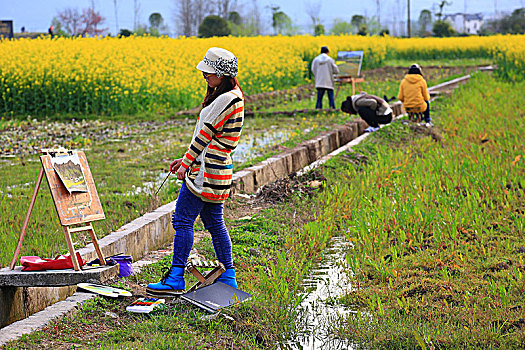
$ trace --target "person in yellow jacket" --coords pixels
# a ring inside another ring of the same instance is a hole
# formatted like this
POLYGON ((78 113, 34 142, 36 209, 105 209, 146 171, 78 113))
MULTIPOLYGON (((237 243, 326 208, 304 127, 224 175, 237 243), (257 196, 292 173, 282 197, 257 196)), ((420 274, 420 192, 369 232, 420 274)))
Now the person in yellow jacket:
POLYGON ((408 72, 405 76, 400 85, 398 99, 402 102, 405 109, 412 112, 419 113, 423 113, 425 120, 425 124, 428 128, 433 126, 430 116, 430 109, 429 104, 430 96, 427 88, 427 84, 423 76, 421 68, 418 64, 412 64, 409 68, 408 72))

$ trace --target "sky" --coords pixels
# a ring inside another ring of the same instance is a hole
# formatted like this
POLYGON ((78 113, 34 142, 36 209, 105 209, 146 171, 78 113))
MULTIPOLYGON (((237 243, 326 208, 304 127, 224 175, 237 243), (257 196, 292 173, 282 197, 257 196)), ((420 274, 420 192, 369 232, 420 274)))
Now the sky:
MULTIPOLYGON (((14 20, 14 32, 19 32, 23 25, 28 32, 46 32, 51 23, 52 18, 60 11, 68 7, 80 9, 90 7, 92 1, 94 1, 96 11, 106 18, 105 25, 113 35, 117 31, 115 15, 114 0, 109 0, 0 0, 0 20, 14 20)), ((319 18, 328 30, 336 18, 349 21, 353 15, 358 14, 369 17, 377 15, 376 1, 335 0, 237 0, 237 10, 241 15, 249 9, 253 1, 257 1, 260 10, 267 24, 265 32, 270 33, 270 5, 276 5, 291 18, 296 25, 305 28, 311 23, 306 10, 309 5, 320 4, 319 18)), ((118 28, 134 29, 134 5, 135 1, 139 4, 139 22, 146 23, 150 13, 159 12, 163 16, 172 34, 176 30, 175 20, 176 0, 118 0, 118 28)), ((465 12, 470 13, 482 12, 487 16, 493 15, 496 8, 498 12, 510 12, 517 8, 524 7, 525 0, 452 0, 452 6, 445 6, 445 13, 465 12)), ((406 20, 407 7, 407 0, 381 0, 380 5, 380 14, 381 22, 406 20)), ((438 0, 411 0, 411 19, 417 19, 421 10, 436 8, 438 0)))

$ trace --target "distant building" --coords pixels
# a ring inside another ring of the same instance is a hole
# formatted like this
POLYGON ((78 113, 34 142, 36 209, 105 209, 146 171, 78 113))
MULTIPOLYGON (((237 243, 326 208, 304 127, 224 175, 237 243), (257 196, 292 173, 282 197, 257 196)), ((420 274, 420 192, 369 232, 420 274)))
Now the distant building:
POLYGON ((484 23, 483 17, 483 13, 471 14, 457 13, 455 14, 445 15, 444 20, 449 22, 451 25, 458 33, 471 34, 475 35, 479 33, 484 23))

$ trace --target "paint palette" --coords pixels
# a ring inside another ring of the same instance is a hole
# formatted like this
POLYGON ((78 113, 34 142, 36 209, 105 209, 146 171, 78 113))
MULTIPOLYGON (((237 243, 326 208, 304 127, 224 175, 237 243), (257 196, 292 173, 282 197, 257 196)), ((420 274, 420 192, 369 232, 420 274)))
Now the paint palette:
POLYGON ((126 307, 126 311, 136 313, 148 313, 152 312, 155 308, 160 306, 164 304, 165 303, 165 299, 152 298, 139 298, 131 304, 130 305, 126 307))
POLYGON ((89 283, 78 283, 77 287, 90 292, 105 296, 116 298, 122 296, 128 297, 129 296, 133 296, 131 292, 121 289, 115 288, 108 286, 89 283))

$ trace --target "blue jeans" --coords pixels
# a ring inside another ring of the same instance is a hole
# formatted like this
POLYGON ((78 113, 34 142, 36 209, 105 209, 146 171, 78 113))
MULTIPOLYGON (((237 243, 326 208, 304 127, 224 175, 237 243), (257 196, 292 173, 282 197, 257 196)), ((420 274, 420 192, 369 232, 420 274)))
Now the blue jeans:
POLYGON ((430 112, 429 101, 426 101, 427 107, 425 111, 423 113, 423 117, 424 115, 425 122, 431 122, 430 112))
POLYGON ((181 267, 185 266, 193 244, 194 236, 194 222, 199 214, 206 229, 211 233, 213 246, 218 260, 228 269, 233 268, 232 251, 231 241, 223 218, 223 203, 211 203, 203 201, 189 190, 184 182, 180 190, 172 220, 172 225, 175 230, 174 247, 172 266, 181 267))
POLYGON ((317 88, 317 96, 316 109, 322 109, 322 101, 325 91, 326 91, 328 96, 329 102, 329 107, 335 110, 334 93, 333 89, 321 88, 317 88))

